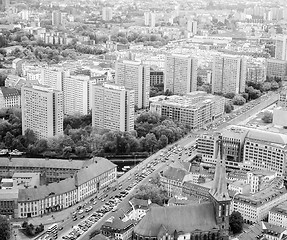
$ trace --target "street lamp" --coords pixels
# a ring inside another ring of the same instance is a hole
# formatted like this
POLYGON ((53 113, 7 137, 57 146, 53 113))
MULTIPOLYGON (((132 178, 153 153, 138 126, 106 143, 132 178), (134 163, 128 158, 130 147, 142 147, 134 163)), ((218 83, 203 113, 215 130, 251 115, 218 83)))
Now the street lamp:
POLYGON ((14 230, 14 236, 15 240, 17 240, 17 237, 16 239, 17 235, 16 230, 14 230))

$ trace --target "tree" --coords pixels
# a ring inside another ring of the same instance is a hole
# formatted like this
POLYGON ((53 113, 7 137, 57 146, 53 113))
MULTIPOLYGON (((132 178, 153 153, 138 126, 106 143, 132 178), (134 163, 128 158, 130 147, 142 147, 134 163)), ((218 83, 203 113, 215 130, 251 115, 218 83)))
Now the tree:
POLYGON ((7 218, 5 217, 0 216, 0 239, 3 240, 9 240, 10 238, 11 231, 10 224, 7 218))
POLYGON ((271 82, 267 82, 267 81, 263 83, 262 86, 262 91, 266 92, 271 90, 271 82))
POLYGON ((275 80, 271 82, 271 89, 273 90, 277 90, 279 87, 279 85, 275 80))
POLYGON ((246 103, 246 99, 240 95, 236 95, 233 99, 234 100, 232 100, 234 105, 239 105, 240 106, 245 104, 246 103))
POLYGON ((273 113, 269 111, 265 111, 262 117, 263 122, 266 123, 272 123, 273 119, 273 113))
POLYGON ((167 200, 169 199, 168 196, 167 192, 157 185, 148 183, 148 184, 140 186, 134 197, 141 199, 147 200, 151 200, 151 202, 155 203, 162 206, 166 201, 167 200))
POLYGON ((7 148, 11 149, 12 147, 12 145, 14 137, 10 132, 7 132, 4 138, 5 144, 7 148))
POLYGON ((224 97, 229 99, 233 99, 235 97, 235 93, 229 92, 231 93, 228 93, 224 94, 224 97))
POLYGON ((36 141, 37 140, 35 135, 34 131, 30 129, 26 129, 24 135, 24 136, 26 140, 26 146, 28 146, 30 144, 34 144, 36 141))
POLYGON ((225 113, 230 113, 233 109, 234 108, 232 102, 230 101, 226 101, 225 104, 225 113))
POLYGON ((149 133, 146 135, 145 142, 145 147, 146 151, 151 152, 152 152, 156 149, 157 149, 158 142, 154 134, 153 133, 149 133))
POLYGON ((168 139, 166 135, 161 135, 159 139, 159 147, 162 148, 166 147, 168 143, 168 139))
POLYGON ((243 218, 240 212, 236 211, 234 211, 230 216, 229 223, 231 231, 235 234, 240 233, 242 232, 243 228, 243 218))

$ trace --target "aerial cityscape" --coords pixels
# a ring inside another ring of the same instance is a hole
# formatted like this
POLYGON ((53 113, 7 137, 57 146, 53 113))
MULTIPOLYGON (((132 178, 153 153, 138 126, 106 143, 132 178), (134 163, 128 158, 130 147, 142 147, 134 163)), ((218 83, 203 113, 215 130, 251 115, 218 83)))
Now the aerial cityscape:
POLYGON ((161 0, 157 2, 149 0, 62 0, 0 0, 0 240, 220 240, 287 240, 287 0, 161 0))

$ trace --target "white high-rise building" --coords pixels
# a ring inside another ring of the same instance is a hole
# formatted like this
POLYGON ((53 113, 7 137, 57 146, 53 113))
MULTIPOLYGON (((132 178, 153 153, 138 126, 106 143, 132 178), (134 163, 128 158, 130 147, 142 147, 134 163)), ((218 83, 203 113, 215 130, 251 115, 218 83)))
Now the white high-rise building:
POLYGON ((46 85, 51 87, 56 90, 61 91, 62 91, 62 84, 63 80, 64 72, 62 68, 46 67, 41 69, 41 79, 40 83, 43 85, 46 85))
POLYGON ((85 75, 68 75, 70 76, 65 76, 63 79, 63 83, 64 105, 64 113, 68 115, 78 114, 77 113, 85 115, 89 113, 90 108, 89 103, 90 92, 89 91, 89 85, 90 77, 85 75))
POLYGON ((214 57, 213 65, 212 80, 212 93, 222 93, 224 94, 229 93, 233 93, 237 94, 245 91, 246 75, 246 59, 238 56, 228 55, 218 55, 214 57))
POLYGON ((275 58, 281 60, 287 60, 287 35, 278 35, 276 36, 275 49, 275 58))
POLYGON ((152 12, 145 12, 144 15, 145 22, 145 26, 154 27, 155 27, 156 23, 156 13, 152 12))
POLYGON ((104 83, 103 85, 93 85, 92 108, 92 126, 101 129, 108 129, 114 131, 130 131, 134 130, 134 107, 135 91, 126 88, 122 86, 111 84, 104 83))
POLYGON ((182 95, 187 93, 192 92, 197 90, 197 60, 189 55, 175 54, 167 55, 165 61, 164 85, 164 91, 169 90, 174 94, 182 95))
POLYGON ((21 90, 22 114, 22 134, 24 135, 25 131, 29 129, 33 130, 37 139, 46 139, 63 133, 63 92, 55 90, 47 86, 35 85, 31 87, 24 86, 21 90))
POLYGON ((149 102, 150 80, 150 67, 145 65, 141 64, 141 62, 131 61, 125 61, 121 62, 117 62, 116 65, 116 72, 115 83, 118 85, 123 86, 129 89, 135 90, 135 105, 139 108, 145 108, 149 106, 149 102))
POLYGON ((63 23, 63 16, 61 12, 59 11, 53 11, 52 14, 52 25, 55 26, 59 26, 63 25, 64 21, 63 23))
POLYGON ((113 16, 112 8, 110 7, 104 7, 102 10, 102 18, 104 21, 108 21, 112 20, 113 16))
POLYGON ((187 23, 187 30, 193 34, 194 35, 198 34, 197 33, 197 21, 193 20, 189 20, 187 23))

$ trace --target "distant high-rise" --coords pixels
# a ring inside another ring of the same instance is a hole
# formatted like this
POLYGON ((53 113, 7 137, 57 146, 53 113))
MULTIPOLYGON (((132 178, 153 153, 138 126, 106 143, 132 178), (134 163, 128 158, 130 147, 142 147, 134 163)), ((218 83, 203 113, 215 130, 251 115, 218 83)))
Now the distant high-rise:
POLYGON ((104 7, 102 10, 102 18, 104 21, 108 21, 112 20, 113 16, 112 8, 110 7, 104 7))
POLYGON ((198 34, 197 33, 197 21, 191 20, 190 19, 187 23, 187 30, 193 34, 194 35, 198 34))
POLYGON ((91 78, 90 76, 86 75, 78 74, 70 75, 66 74, 63 79, 63 83, 64 105, 64 113, 70 115, 77 114, 77 113, 85 115, 89 114, 90 111, 92 106, 92 85, 97 82, 97 78, 91 78))
POLYGON ((59 11, 53 11, 52 14, 52 25, 55 26, 59 26, 63 25, 63 17, 61 12, 59 11))
POLYGON ((63 133, 63 93, 46 86, 35 85, 31 87, 24 86, 21 90, 22 114, 22 134, 24 135, 25 131, 29 129, 33 130, 37 139, 46 139, 63 133))
POLYGON ((164 91, 169 90, 174 94, 182 95, 187 93, 192 92, 197 90, 197 60, 189 55, 175 54, 167 55, 165 61, 164 85, 164 91))
POLYGON ((150 12, 145 12, 144 15, 145 22, 145 26, 155 27, 156 23, 156 13, 150 12))
POLYGON ((9 0, 0 0, 0 6, 1 10, 5 10, 9 8, 10 4, 11 1, 9 0))
POLYGON ((230 55, 218 55, 214 57, 213 63, 212 80, 212 93, 222 93, 224 94, 229 93, 233 93, 237 94, 245 91, 246 73, 246 60, 242 57, 230 55))
POLYGON ((145 65, 141 64, 141 62, 132 61, 128 61, 124 60, 126 61, 116 63, 116 73, 115 82, 117 85, 124 86, 129 89, 135 90, 135 105, 139 108, 145 108, 149 106, 149 102, 150 80, 150 67, 145 65))
POLYGON ((62 91, 62 84, 63 80, 64 72, 62 68, 51 67, 46 67, 41 69, 41 78, 40 83, 43 85, 49 86, 53 88, 55 90, 62 91))
POLYGON ((275 58, 281 60, 287 60, 287 35, 278 35, 276 36, 275 49, 275 58))
POLYGON ((92 88, 92 126, 101 129, 108 129, 114 131, 130 131, 134 130, 134 104, 135 90, 126 89, 125 87, 112 84, 105 83, 102 85, 93 85, 92 88))

